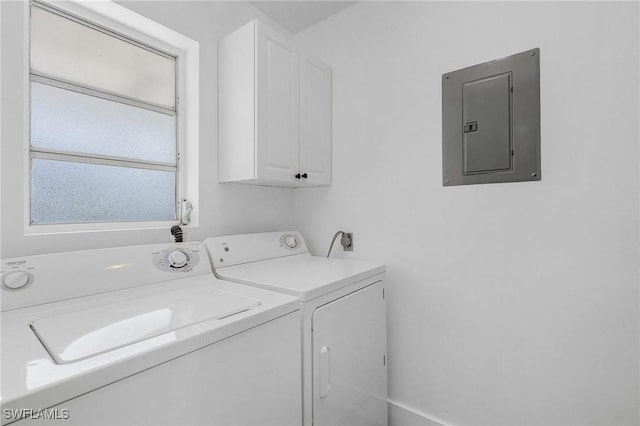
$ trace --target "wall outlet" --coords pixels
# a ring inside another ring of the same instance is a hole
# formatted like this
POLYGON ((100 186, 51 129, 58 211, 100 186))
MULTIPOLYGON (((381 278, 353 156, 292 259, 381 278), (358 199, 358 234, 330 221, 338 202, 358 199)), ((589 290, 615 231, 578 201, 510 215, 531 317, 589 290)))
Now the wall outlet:
POLYGON ((343 233, 341 239, 341 245, 343 246, 343 250, 346 251, 353 251, 353 233, 343 233))

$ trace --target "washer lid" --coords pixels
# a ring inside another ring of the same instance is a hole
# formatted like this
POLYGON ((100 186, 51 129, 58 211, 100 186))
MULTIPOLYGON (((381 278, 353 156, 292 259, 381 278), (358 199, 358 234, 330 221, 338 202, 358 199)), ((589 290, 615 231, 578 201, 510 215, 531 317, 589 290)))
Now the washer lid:
POLYGON ((380 263, 346 259, 318 257, 307 253, 220 268, 216 268, 217 275, 224 279, 296 296, 303 301, 307 301, 355 283, 386 271, 386 266, 380 263))
POLYGON ((35 320, 29 325, 58 365, 78 361, 157 336, 166 335, 169 340, 175 339, 172 332, 185 327, 208 320, 217 320, 258 307, 261 303, 256 300, 223 291, 204 285, 183 285, 177 284, 176 288, 162 293, 133 298, 35 320))

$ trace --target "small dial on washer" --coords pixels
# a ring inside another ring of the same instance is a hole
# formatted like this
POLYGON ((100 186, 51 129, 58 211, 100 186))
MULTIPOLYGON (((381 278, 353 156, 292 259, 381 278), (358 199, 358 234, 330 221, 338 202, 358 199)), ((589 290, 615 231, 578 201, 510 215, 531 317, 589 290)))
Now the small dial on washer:
POLYGON ((285 236, 285 244, 290 248, 296 248, 298 244, 297 239, 292 235, 289 235, 285 236))
POLYGON ((170 267, 177 268, 182 268, 188 264, 188 259, 186 254, 179 250, 171 251, 167 257, 167 259, 170 267))
POLYGON ((22 288, 29 284, 30 278, 29 274, 25 271, 12 271, 5 275, 3 279, 3 284, 6 288, 10 289, 15 290, 22 288))

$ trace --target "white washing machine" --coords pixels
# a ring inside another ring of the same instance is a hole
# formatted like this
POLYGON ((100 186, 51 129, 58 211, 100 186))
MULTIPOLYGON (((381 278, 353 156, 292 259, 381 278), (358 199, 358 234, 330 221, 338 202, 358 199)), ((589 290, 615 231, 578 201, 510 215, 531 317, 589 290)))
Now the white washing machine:
POLYGON ((386 266, 378 263, 312 256, 308 251, 303 237, 297 232, 275 232, 210 238, 204 241, 217 276, 223 279, 279 292, 300 298, 302 305, 303 424, 316 426, 331 425, 387 425, 386 315, 385 292, 383 282, 386 266))
POLYGON ((302 421, 300 404, 301 374, 300 301, 295 297, 219 280, 213 274, 203 243, 178 243, 73 252, 2 260, 1 361, 2 424, 48 424, 44 419, 65 425, 139 425, 143 424, 226 425, 299 425, 302 421))

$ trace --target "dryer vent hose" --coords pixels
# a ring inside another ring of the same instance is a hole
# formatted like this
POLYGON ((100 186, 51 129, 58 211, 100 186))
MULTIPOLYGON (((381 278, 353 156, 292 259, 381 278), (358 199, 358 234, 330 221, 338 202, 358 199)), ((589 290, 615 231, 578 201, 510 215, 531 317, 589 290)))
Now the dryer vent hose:
POLYGON ((175 242, 183 242, 183 232, 180 226, 176 225, 175 225, 170 228, 170 230, 172 235, 174 236, 175 242))

